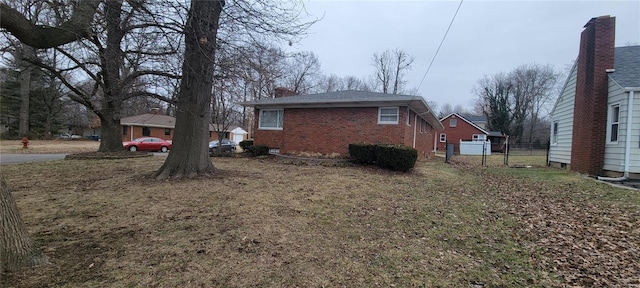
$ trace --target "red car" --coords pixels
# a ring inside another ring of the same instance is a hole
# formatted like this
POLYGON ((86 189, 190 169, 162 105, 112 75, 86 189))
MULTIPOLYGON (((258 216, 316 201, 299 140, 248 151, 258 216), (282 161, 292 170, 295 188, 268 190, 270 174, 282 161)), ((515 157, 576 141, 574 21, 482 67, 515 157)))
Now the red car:
POLYGON ((171 149, 172 143, 171 141, 165 140, 159 138, 151 137, 141 137, 131 141, 123 142, 123 149, 131 151, 157 151, 166 152, 171 149))

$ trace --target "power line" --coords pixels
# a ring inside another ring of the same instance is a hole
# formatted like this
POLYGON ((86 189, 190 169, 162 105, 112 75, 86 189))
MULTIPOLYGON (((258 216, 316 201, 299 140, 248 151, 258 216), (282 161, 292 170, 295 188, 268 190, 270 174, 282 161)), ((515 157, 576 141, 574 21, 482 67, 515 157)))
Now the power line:
POLYGON ((450 23, 438 47, 422 79, 417 88, 418 91, 423 82, 431 68, 442 46, 455 19, 457 15, 464 0, 460 0, 460 2, 450 23))

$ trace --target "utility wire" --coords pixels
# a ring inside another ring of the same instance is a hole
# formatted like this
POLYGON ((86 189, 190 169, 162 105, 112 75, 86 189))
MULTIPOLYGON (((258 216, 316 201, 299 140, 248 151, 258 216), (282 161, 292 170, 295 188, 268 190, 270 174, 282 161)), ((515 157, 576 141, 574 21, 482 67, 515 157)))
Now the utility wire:
POLYGON ((454 15, 442 39, 425 73, 419 85, 418 85, 417 89, 418 91, 423 82, 431 68, 444 42, 450 29, 452 26, 457 15, 464 0, 460 0, 460 2, 454 15))

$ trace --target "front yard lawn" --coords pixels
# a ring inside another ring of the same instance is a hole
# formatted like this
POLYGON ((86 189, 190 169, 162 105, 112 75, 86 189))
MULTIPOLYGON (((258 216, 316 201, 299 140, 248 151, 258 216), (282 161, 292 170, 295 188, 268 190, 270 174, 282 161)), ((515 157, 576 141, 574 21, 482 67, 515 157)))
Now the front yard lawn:
POLYGON ((403 287, 416 286, 469 287, 560 286, 564 285, 601 286, 640 286, 640 197, 638 191, 614 188, 561 170, 543 168, 517 169, 496 166, 487 168, 466 163, 446 164, 440 159, 418 163, 412 173, 396 173, 369 167, 297 166, 277 163, 269 159, 225 158, 212 159, 220 172, 216 178, 168 182, 151 180, 150 174, 160 167, 164 157, 123 160, 76 160, 2 166, 2 171, 17 200, 23 218, 36 242, 51 260, 51 265, 24 269, 3 276, 0 287, 242 287, 246 286, 269 287, 403 287))

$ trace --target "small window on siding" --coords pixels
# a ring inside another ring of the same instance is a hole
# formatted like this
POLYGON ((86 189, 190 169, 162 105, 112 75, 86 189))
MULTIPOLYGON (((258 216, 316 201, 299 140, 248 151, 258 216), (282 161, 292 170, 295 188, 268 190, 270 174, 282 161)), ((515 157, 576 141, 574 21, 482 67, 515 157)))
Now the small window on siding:
POLYGON ((610 136, 609 141, 612 142, 617 142, 618 140, 619 128, 620 105, 619 104, 615 104, 610 107, 610 120, 609 118, 610 123, 609 127, 610 132, 610 136))
POLYGON ((411 124, 411 120, 410 122, 411 116, 410 110, 407 106, 406 124, 408 126, 412 125, 411 124))
POLYGON ((457 125, 457 119, 452 119, 454 118, 450 119, 449 123, 449 127, 456 127, 457 125))
POLYGON ((441 133, 440 136, 440 142, 444 143, 445 141, 446 143, 446 135, 445 133, 441 133))
POLYGON ((277 110, 260 110, 259 121, 259 129, 268 130, 283 130, 283 112, 282 108, 277 110))
POLYGON ((558 121, 554 121, 552 126, 551 137, 551 144, 557 144, 558 130, 558 121))
POLYGON ((128 133, 127 134, 128 128, 127 126, 123 126, 122 129, 123 127, 122 131, 122 135, 126 136, 128 133))
POLYGON ((142 127, 142 135, 145 136, 150 136, 150 131, 149 127, 142 127))
POLYGON ((399 112, 399 108, 397 107, 381 107, 379 108, 378 119, 378 124, 398 124, 399 112))
POLYGON ((171 129, 169 128, 165 128, 165 130, 164 135, 169 136, 171 135, 171 129))

